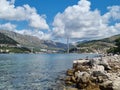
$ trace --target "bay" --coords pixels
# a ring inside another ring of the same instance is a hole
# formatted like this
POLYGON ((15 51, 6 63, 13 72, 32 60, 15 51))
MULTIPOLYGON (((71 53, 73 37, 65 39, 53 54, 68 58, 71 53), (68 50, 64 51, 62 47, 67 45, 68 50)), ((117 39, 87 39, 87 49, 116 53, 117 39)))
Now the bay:
POLYGON ((56 83, 56 79, 60 74, 64 72, 68 69, 72 67, 73 60, 82 58, 86 58, 87 55, 90 59, 91 58, 96 56, 96 54, 0 54, 0 90, 52 90, 53 87, 56 83))

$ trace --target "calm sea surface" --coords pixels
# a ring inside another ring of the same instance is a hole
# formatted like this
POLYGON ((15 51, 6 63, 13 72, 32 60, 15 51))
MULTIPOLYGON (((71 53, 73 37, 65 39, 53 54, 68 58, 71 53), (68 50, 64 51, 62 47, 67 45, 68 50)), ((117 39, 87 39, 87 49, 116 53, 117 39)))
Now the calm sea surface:
POLYGON ((92 54, 0 54, 0 90, 52 90, 49 88, 52 88, 56 81, 56 78, 63 72, 68 69, 72 67, 72 64, 73 60, 81 58, 85 58, 87 56, 92 57, 96 56, 92 54))

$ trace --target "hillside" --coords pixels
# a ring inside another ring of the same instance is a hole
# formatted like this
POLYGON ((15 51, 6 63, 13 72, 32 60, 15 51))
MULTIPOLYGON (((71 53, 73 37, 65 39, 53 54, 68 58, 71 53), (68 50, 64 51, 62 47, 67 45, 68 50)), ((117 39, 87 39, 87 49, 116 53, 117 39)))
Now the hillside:
POLYGON ((71 49, 70 48, 70 52, 86 53, 106 53, 107 50, 111 47, 115 47, 115 40, 120 37, 120 35, 117 35, 107 38, 99 40, 94 40, 81 43, 77 44, 77 46, 71 49))
POLYGON ((0 34, 0 44, 6 44, 13 45, 17 45, 18 43, 14 40, 7 36, 1 33, 0 34))
POLYGON ((20 44, 11 38, 7 36, 2 33, 0 33, 0 53, 27 53, 31 51, 27 48, 23 47, 17 47, 19 46, 16 46, 20 44))
POLYGON ((8 36, 14 40, 18 42, 19 42, 20 45, 30 48, 34 48, 34 49, 39 51, 39 50, 44 48, 45 49, 58 50, 62 50, 66 49, 66 44, 55 42, 54 42, 50 40, 41 40, 38 38, 34 36, 25 35, 19 34, 15 32, 6 30, 0 30, 0 32, 8 36))

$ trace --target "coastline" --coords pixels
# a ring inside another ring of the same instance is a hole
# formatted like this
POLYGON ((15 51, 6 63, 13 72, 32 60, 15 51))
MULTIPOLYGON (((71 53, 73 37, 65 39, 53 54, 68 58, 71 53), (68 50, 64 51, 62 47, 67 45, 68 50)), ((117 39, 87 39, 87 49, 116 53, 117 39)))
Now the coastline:
POLYGON ((120 55, 116 55, 112 56, 97 57, 90 59, 88 59, 74 60, 73 62, 73 66, 72 68, 67 70, 66 73, 66 77, 64 78, 65 86, 67 86, 63 89, 66 90, 84 90, 82 89, 87 90, 119 90, 120 86, 120 55))

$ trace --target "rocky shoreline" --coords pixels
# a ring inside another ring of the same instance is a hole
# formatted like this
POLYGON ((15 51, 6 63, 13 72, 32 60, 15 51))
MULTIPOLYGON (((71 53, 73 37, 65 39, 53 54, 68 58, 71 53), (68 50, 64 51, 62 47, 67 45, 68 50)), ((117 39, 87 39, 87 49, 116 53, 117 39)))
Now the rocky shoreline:
POLYGON ((66 87, 65 86, 64 90, 120 90, 120 55, 113 55, 115 56, 110 56, 98 57, 90 59, 86 59, 76 60, 73 61, 73 68, 66 71, 66 78, 65 76, 64 80, 66 87))

